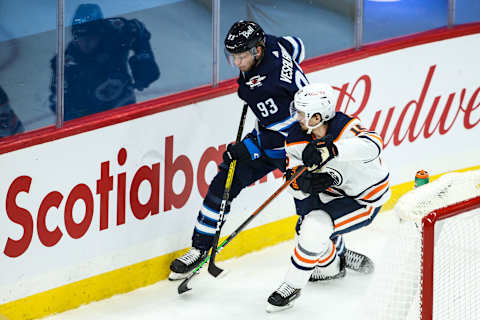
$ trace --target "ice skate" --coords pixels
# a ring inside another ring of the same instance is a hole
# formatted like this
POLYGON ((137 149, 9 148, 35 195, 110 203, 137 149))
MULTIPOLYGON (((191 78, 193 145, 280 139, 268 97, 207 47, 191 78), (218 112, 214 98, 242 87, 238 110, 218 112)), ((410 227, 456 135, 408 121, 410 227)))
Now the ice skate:
POLYGON ((346 249, 345 256, 346 263, 346 267, 350 269, 361 273, 368 274, 373 273, 374 271, 374 264, 372 260, 366 256, 357 252, 346 249))
POLYGON ((342 256, 337 259, 341 260, 339 262, 339 269, 337 273, 332 273, 328 268, 316 266, 314 270, 309 279, 309 282, 323 281, 327 281, 339 279, 345 277, 346 273, 346 264, 345 260, 346 260, 344 256, 342 256))
POLYGON ((278 289, 269 296, 266 310, 268 313, 281 311, 293 307, 293 301, 300 296, 301 289, 297 289, 292 287, 285 282, 283 282, 278 289))
POLYGON ((186 278, 190 272, 200 264, 208 255, 208 251, 202 251, 193 247, 189 251, 182 256, 176 259, 171 263, 170 268, 171 272, 168 279, 172 281, 176 280, 180 280, 186 278))

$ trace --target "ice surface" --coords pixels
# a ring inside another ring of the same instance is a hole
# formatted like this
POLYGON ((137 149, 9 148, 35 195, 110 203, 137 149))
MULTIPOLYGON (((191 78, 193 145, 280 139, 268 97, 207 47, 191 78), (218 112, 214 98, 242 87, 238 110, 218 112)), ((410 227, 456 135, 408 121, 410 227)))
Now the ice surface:
MULTIPOLYGON (((204 270, 190 282, 192 290, 181 295, 176 294, 179 282, 161 281, 153 285, 84 306, 80 308, 45 318, 51 320, 66 320, 95 319, 99 320, 128 319, 146 320, 169 319, 181 320, 204 319, 254 320, 259 319, 305 319, 312 316, 316 318, 342 320, 351 319, 360 320, 369 318, 364 311, 364 306, 373 302, 367 301, 366 292, 373 275, 364 275, 348 270, 345 278, 327 283, 311 283, 302 291, 302 295, 297 299, 293 308, 278 313, 268 314, 265 310, 267 298, 281 283, 288 264, 294 241, 287 241, 261 251, 255 252, 242 257, 218 263, 220 267, 225 268, 230 272, 222 279, 215 279, 204 270)), ((390 230, 394 224, 393 211, 388 211, 379 214, 375 221, 369 226, 345 235, 346 245, 351 249, 366 254, 378 265, 390 230)))

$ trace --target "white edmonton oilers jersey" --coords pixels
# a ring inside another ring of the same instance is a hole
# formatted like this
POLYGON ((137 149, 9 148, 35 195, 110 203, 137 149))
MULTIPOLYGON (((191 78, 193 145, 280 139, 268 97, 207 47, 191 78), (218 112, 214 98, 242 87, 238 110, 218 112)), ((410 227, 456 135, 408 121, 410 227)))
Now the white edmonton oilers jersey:
MULTIPOLYGON (((350 197, 356 200, 359 204, 377 207, 385 203, 390 198, 389 177, 389 172, 382 163, 380 156, 383 149, 383 140, 378 134, 362 127, 359 120, 351 117, 341 112, 337 112, 335 116, 328 124, 327 134, 331 135, 338 150, 338 155, 327 163, 320 171, 329 173, 334 180, 334 185, 319 194, 320 199, 324 204, 340 197, 350 197)), ((289 130, 286 142, 286 149, 288 160, 288 169, 303 165, 302 158, 302 153, 307 144, 315 139, 312 134, 308 134, 301 129, 300 125, 297 121, 289 130)), ((309 194, 289 188, 294 197, 298 199, 305 199, 309 194)))

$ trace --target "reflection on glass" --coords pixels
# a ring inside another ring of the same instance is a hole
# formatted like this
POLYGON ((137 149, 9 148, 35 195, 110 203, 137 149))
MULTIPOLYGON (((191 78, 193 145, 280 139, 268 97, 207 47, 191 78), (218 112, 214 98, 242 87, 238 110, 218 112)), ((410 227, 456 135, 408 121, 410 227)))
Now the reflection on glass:
POLYGON ((366 43, 419 32, 444 26, 447 24, 448 8, 448 0, 431 0, 427 1, 423 0, 399 0, 395 1, 377 0, 364 0, 364 23, 363 42, 366 43))
POLYGON ((0 137, 12 135, 23 131, 27 131, 55 124, 55 117, 48 108, 48 88, 50 73, 49 66, 45 63, 56 51, 56 11, 55 7, 56 1, 39 1, 17 0, 15 1, 0 1, 0 131, 0 137))
MULTIPOLYGON (((145 1, 115 0, 118 6, 144 5, 151 4, 156 6, 149 8, 143 8, 131 13, 127 17, 134 17, 144 22, 152 32, 151 46, 162 72, 162 79, 152 84, 151 88, 142 92, 141 99, 146 100, 210 84, 212 69, 212 23, 211 0, 165 0, 145 1)), ((103 2, 113 2, 109 0, 103 2)))
POLYGON ((480 22, 480 1, 476 0, 455 0, 455 24, 460 24, 476 22, 480 22))
MULTIPOLYGON (((150 45, 151 34, 140 20, 120 17, 104 18, 102 10, 98 4, 89 3, 79 5, 75 11, 72 21, 71 33, 72 39, 66 47, 65 54, 64 79, 64 120, 69 120, 122 106, 136 103, 136 91, 142 91, 159 78, 160 72, 150 45)), ((50 88, 50 109, 55 112, 56 108, 56 56, 51 59, 52 77, 50 88)))
POLYGON ((24 128, 22 122, 18 118, 14 111, 10 108, 9 99, 6 93, 0 85, 0 139, 9 136, 24 132, 24 128))
MULTIPOLYGON (((303 40, 306 51, 306 59, 352 47, 354 46, 354 24, 355 0, 336 1, 330 0, 320 1, 298 0, 294 1, 286 0, 223 0, 220 5, 221 15, 220 38, 219 48, 223 48, 223 39, 230 26, 237 20, 251 20, 260 24, 266 33, 280 36, 292 34, 296 35, 303 40)), ((228 64, 227 60, 220 58, 220 79, 223 80, 236 77, 239 72, 228 64)))

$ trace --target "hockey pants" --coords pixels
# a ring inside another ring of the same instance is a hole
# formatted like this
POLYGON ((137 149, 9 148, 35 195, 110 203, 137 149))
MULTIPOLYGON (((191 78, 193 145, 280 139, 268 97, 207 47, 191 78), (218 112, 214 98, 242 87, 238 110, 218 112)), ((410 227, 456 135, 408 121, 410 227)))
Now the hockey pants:
MULTIPOLYGON (((219 212, 229 168, 228 164, 222 162, 219 167, 219 171, 210 184, 207 194, 198 213, 192 238, 192 246, 202 250, 210 250, 216 230, 217 223, 219 219, 219 212)), ((275 169, 279 169, 285 173, 285 158, 277 159, 268 158, 264 156, 251 161, 241 162, 237 162, 230 192, 229 199, 225 211, 224 219, 230 211, 231 201, 238 196, 242 190, 263 177, 275 169)))

